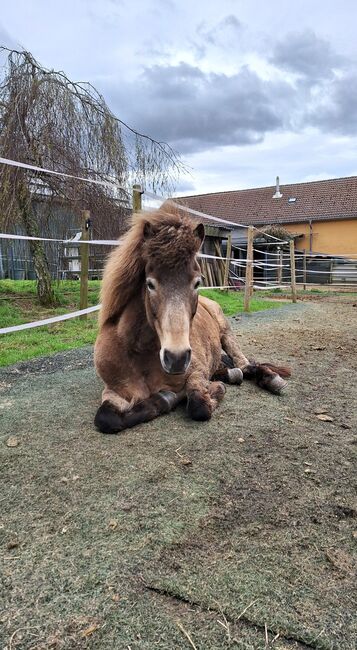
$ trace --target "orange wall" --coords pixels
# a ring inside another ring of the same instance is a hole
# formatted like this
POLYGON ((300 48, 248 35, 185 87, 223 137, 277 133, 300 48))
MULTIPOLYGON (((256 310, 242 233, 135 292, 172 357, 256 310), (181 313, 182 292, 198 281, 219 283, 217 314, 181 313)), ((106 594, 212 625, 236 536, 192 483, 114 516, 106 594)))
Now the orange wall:
MULTIPOLYGON (((321 253, 346 255, 354 253, 357 254, 357 219, 352 220, 320 221, 312 222, 312 251, 321 253)), ((304 237, 296 240, 296 246, 297 250, 310 250, 310 228, 308 223, 292 223, 290 224, 284 224, 284 228, 291 232, 298 234, 304 234, 304 237)))

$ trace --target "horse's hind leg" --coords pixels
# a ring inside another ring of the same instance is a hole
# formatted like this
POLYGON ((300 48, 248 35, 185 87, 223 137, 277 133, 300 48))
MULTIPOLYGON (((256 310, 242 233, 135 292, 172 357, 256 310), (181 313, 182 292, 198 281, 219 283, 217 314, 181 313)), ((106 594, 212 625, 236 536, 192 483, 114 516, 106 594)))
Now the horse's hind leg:
POLYGON ((224 331, 221 338, 222 348, 233 361, 233 366, 240 368, 243 374, 243 378, 248 379, 255 379, 259 386, 275 394, 280 394, 286 388, 287 384, 283 378, 291 377, 289 368, 275 366, 267 363, 262 364, 258 364, 253 361, 249 361, 242 352, 236 338, 228 326, 224 331))
POLYGON ((258 386, 278 395, 284 391, 287 386, 287 383, 284 378, 288 378, 292 375, 290 369, 286 367, 281 367, 268 363, 258 364, 253 361, 251 361, 247 367, 243 371, 244 377, 248 379, 255 379, 258 386))
POLYGON ((243 382, 243 373, 241 369, 232 365, 232 367, 227 367, 221 368, 215 372, 211 379, 214 381, 218 381, 230 384, 239 385, 243 382))

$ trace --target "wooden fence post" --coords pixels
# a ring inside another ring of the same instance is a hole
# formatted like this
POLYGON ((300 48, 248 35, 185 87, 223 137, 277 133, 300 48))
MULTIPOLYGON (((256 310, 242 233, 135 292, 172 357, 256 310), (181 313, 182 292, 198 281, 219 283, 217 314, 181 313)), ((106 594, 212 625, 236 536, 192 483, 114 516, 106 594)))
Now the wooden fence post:
POLYGON ((142 193, 141 186, 138 184, 134 184, 132 190, 132 197, 133 213, 136 213, 141 211, 142 207, 142 193))
POLYGON ((226 259, 223 284, 224 287, 228 286, 229 282, 229 275, 230 263, 232 247, 232 233, 230 232, 227 239, 227 244, 226 259))
POLYGON ((254 230, 253 226, 249 226, 247 236, 247 258, 246 263, 245 286, 244 307, 244 311, 249 311, 250 307, 251 287, 253 283, 253 234, 254 230))
MULTIPOLYGON (((89 244, 82 245, 79 245, 81 266, 80 273, 80 309, 86 309, 88 306, 88 281, 89 259, 89 244)), ((89 241, 90 217, 90 212, 87 210, 82 210, 82 233, 81 240, 85 241, 89 241)), ((83 320, 87 319, 87 314, 82 314, 79 318, 83 320)))
POLYGON ((296 281, 295 262, 295 258, 294 241, 292 238, 290 241, 290 260, 291 280, 292 302, 296 303, 297 302, 296 281))

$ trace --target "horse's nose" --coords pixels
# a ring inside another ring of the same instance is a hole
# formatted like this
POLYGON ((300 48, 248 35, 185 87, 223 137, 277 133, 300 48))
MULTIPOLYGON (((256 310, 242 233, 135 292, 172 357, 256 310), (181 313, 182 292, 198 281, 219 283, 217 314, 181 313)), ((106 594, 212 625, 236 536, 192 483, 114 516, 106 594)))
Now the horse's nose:
POLYGON ((174 374, 180 374, 184 373, 187 369, 190 363, 191 359, 191 349, 187 349, 187 350, 183 352, 177 353, 172 352, 164 348, 162 358, 163 362, 162 364, 164 369, 167 373, 174 374))

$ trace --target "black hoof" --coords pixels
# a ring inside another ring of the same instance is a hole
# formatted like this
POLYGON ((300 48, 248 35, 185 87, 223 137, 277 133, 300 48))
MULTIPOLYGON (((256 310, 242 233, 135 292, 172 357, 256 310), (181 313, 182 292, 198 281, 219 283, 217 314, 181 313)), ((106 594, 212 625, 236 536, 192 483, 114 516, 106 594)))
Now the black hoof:
POLYGON ((190 418, 197 421, 206 421, 210 419, 212 415, 212 408, 210 402, 199 391, 195 391, 189 395, 187 403, 187 412, 190 418))
POLYGON ((97 412, 94 421, 96 427, 100 432, 108 434, 115 434, 121 431, 125 428, 123 418, 115 408, 110 402, 106 400, 102 403, 97 412))

